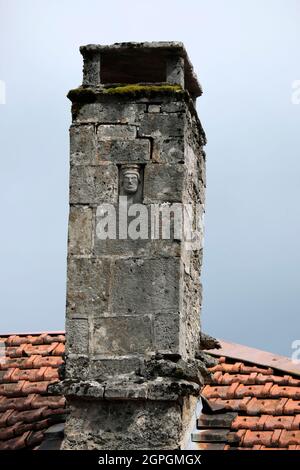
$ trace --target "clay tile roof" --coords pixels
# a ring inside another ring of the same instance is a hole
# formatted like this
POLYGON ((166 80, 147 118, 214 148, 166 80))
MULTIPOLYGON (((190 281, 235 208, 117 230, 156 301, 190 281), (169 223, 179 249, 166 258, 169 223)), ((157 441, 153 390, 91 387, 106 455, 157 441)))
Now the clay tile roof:
POLYGON ((63 357, 65 337, 64 332, 53 333, 6 335, 0 337, 0 450, 14 450, 28 448, 36 448, 42 441, 46 430, 55 423, 64 421, 66 411, 64 397, 51 396, 46 392, 49 384, 58 380, 58 368, 64 361, 63 357))
POLYGON ((218 361, 216 365, 210 369, 213 378, 204 386, 202 393, 204 405, 197 422, 197 429, 191 437, 196 449, 213 449, 232 450, 236 449, 265 450, 300 450, 300 364, 293 363, 290 359, 236 344, 220 341, 222 349, 206 351, 216 357, 218 361))

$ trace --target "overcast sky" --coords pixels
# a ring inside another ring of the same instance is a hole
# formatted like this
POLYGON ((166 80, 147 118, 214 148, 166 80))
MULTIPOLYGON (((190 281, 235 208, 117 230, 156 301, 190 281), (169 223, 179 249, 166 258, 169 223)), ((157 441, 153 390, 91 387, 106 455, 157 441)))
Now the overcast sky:
POLYGON ((179 40, 184 42, 205 93, 198 101, 198 113, 207 134, 207 193, 204 271, 202 277, 204 292, 202 324, 205 331, 217 337, 290 356, 292 340, 300 339, 299 317, 300 303, 300 157, 300 105, 292 104, 292 83, 300 78, 300 0, 191 0, 153 1, 35 0, 0 0, 0 79, 6 84, 6 104, 0 104, 1 208, 0 255, 0 333, 60 330, 64 328, 67 223, 68 211, 68 128, 71 122, 70 103, 65 96, 68 90, 80 84, 82 76, 82 58, 78 50, 80 45, 90 43, 108 44, 125 41, 179 40))

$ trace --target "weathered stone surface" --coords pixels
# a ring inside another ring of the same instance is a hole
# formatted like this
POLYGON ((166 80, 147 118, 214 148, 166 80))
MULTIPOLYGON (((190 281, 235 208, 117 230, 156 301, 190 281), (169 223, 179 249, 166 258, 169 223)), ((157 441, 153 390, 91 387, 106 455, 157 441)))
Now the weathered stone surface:
POLYGON ((151 379, 159 377, 171 377, 178 380, 184 380, 192 382, 198 384, 202 386, 203 382, 200 368, 199 367, 199 361, 195 360, 172 360, 160 358, 153 357, 149 360, 146 360, 145 365, 145 374, 146 378, 151 379))
POLYGON ((198 396, 202 384, 201 377, 194 374, 190 365, 183 367, 172 362, 172 366, 165 366, 163 371, 158 371, 162 374, 157 376, 158 369, 153 370, 145 377, 129 375, 121 375, 111 379, 104 377, 98 380, 75 378, 68 378, 51 388, 51 392, 57 395, 63 394, 67 397, 80 398, 87 400, 94 399, 99 403, 104 400, 108 403, 117 400, 140 401, 150 400, 173 401, 175 402, 184 397, 190 395, 198 396), (174 377, 168 376, 168 372, 172 372, 174 377), (179 378, 175 377, 177 374, 179 378))
POLYGON ((126 315, 128 316, 108 317, 108 316, 100 318, 96 316, 94 318, 94 324, 92 346, 93 354, 121 355, 130 353, 135 354, 145 354, 153 349, 152 338, 152 326, 151 317, 144 315, 139 317, 137 322, 137 317, 126 315))
POLYGON ((184 89, 184 58, 179 56, 175 56, 173 57, 169 57, 167 61, 166 74, 166 81, 169 83, 178 84, 182 86, 184 89))
POLYGON ((202 351, 198 351, 195 355, 196 359, 197 359, 203 363, 206 368, 210 368, 218 364, 218 359, 202 351))
POLYGON ((89 380, 84 381, 68 379, 62 383, 62 392, 65 396, 70 397, 83 398, 87 399, 92 398, 99 400, 104 399, 105 388, 105 384, 102 384, 97 381, 89 380))
POLYGON ((129 139, 135 139, 137 136, 137 132, 136 127, 132 125, 110 124, 102 124, 97 127, 97 140, 113 140, 118 139, 122 140, 129 139))
POLYGON ((68 261, 67 303, 67 313, 69 317, 83 315, 88 316, 94 312, 100 313, 107 310, 107 306, 109 297, 110 267, 110 261, 106 259, 84 258, 74 258, 70 257, 68 261))
POLYGON ((147 111, 150 113, 160 113, 161 111, 161 106, 158 104, 150 104, 147 111))
POLYGON ((185 160, 184 143, 183 139, 175 138, 170 138, 166 139, 154 139, 153 146, 152 161, 156 163, 183 163, 185 160))
POLYGON ((161 105, 161 112, 164 113, 179 113, 188 112, 188 109, 186 103, 182 100, 173 101, 167 100, 168 101, 163 101, 161 105))
POLYGON ((103 202, 110 202, 112 203, 117 202, 118 192, 118 170, 116 166, 112 164, 103 164, 100 166, 72 166, 70 172, 70 204, 99 204, 103 202))
POLYGON ((176 164, 172 165, 164 164, 148 164, 145 169, 144 178, 144 203, 167 202, 184 202, 184 194, 183 194, 185 178, 187 170, 185 164, 176 164))
POLYGON ((180 441, 181 421, 181 406, 177 403, 154 401, 121 401, 88 402, 80 400, 71 400, 71 413, 67 419, 63 449, 92 450, 120 450, 153 449, 158 450, 163 448, 168 449, 177 449, 180 441))
POLYGON ((77 354, 83 354, 87 355, 89 351, 88 352, 89 346, 89 325, 87 319, 78 318, 66 319, 66 328, 68 332, 67 338, 66 349, 66 353, 77 354))
MULTIPOLYGON (((89 379, 89 355, 69 354, 66 357, 65 379, 77 380, 80 381, 89 379)), ((58 393, 60 394, 63 392, 61 391, 58 393)))
POLYGON ((211 336, 202 332, 200 333, 199 342, 199 348, 200 350, 219 349, 221 348, 221 345, 219 341, 211 336))
POLYGON ((154 339, 156 350, 160 352, 164 352, 181 353, 180 346, 180 312, 174 313, 161 313, 155 314, 154 319, 154 339))
POLYGON ((91 208, 86 206, 70 206, 69 221, 68 246, 68 251, 70 255, 89 255, 92 253, 93 233, 93 213, 91 208))
POLYGON ((78 110, 75 117, 75 122, 82 123, 94 123, 99 124, 104 123, 112 124, 110 123, 119 124, 136 124, 146 109, 146 104, 140 103, 134 103, 114 102, 113 105, 110 103, 97 103, 91 103, 83 104, 78 110))
MULTIPOLYGON (((116 261, 113 268, 112 285, 112 301, 111 308, 114 313, 120 313, 136 315, 156 312, 160 313, 178 310, 180 299, 180 283, 181 263, 179 258, 159 258, 157 259, 121 259, 116 261)), ((140 320, 135 319, 134 322, 139 323, 140 320)))
POLYGON ((98 85, 100 82, 100 53, 97 52, 92 55, 91 54, 87 54, 84 58, 83 75, 83 85, 98 85))
POLYGON ((150 136, 156 138, 184 137, 185 123, 185 119, 183 113, 165 114, 151 113, 147 113, 143 115, 139 126, 138 133, 139 136, 150 136))
POLYGON ((172 206, 164 205, 155 207, 150 205, 144 205, 145 213, 145 219, 142 220, 143 225, 143 229, 137 229, 139 238, 134 238, 131 229, 131 223, 141 216, 139 212, 133 216, 128 215, 128 211, 129 205, 121 209, 123 215, 120 214, 119 205, 117 204, 109 208, 110 211, 114 210, 114 214, 116 214, 116 220, 115 239, 111 237, 112 233, 106 226, 104 234, 103 226, 106 222, 108 213, 104 210, 103 206, 99 206, 96 211, 96 221, 94 231, 94 249, 93 254, 96 256, 102 256, 117 255, 129 257, 147 257, 151 258, 160 256, 165 257, 177 257, 181 256, 181 246, 180 239, 176 239, 177 233, 174 233, 174 222, 172 206), (120 235, 119 222, 120 218, 126 217, 126 213, 128 222, 125 226, 125 238, 123 240, 120 235), (154 223, 158 225, 157 232, 154 228, 154 223))
POLYGON ((124 383, 116 384, 113 382, 108 382, 105 387, 105 391, 104 398, 107 400, 135 400, 146 399, 148 391, 148 384, 146 383, 136 384, 138 383, 127 383, 129 384, 124 383))
POLYGON ((194 149, 189 144, 185 146, 185 161, 187 166, 188 172, 188 179, 187 177, 188 184, 186 189, 189 199, 197 203, 204 205, 205 201, 205 188, 204 184, 202 180, 202 171, 203 163, 202 158, 197 156, 194 149))
POLYGON ((97 354, 91 358, 89 365, 89 376, 95 380, 99 380, 103 381, 104 379, 124 376, 126 374, 132 374, 139 373, 143 368, 143 362, 141 357, 136 356, 116 357, 110 358, 106 358, 102 357, 97 359, 97 354))
POLYGON ((90 165, 94 163, 96 155, 96 134, 94 125, 72 125, 70 128, 70 160, 71 164, 76 165, 83 165, 87 164, 90 165))
POLYGON ((95 241, 93 251, 93 256, 110 256, 108 255, 117 256, 115 255, 133 257, 148 258, 161 256, 162 257, 181 257, 181 245, 179 241, 174 239, 168 240, 158 239, 160 240, 140 240, 142 239, 133 240, 129 239, 123 240, 118 239, 114 240, 109 239, 103 240, 97 238, 95 234, 95 241))
POLYGON ((97 159, 99 160, 110 161, 114 163, 122 163, 126 162, 130 163, 134 162, 141 163, 145 163, 150 160, 150 139, 118 140, 114 140, 99 140, 97 143, 97 159))
POLYGON ((200 324, 199 319, 202 297, 202 288, 199 277, 195 273, 199 273, 200 267, 199 256, 199 252, 193 252, 191 259, 190 273, 184 272, 183 281, 183 297, 182 320, 183 337, 185 342, 185 355, 188 357, 194 357, 199 344, 200 324))
POLYGON ((154 381, 148 381, 148 389, 147 396, 148 400, 178 400, 179 397, 189 396, 192 395, 199 396, 200 387, 197 383, 186 380, 175 379, 171 380, 164 380, 160 377, 154 381))

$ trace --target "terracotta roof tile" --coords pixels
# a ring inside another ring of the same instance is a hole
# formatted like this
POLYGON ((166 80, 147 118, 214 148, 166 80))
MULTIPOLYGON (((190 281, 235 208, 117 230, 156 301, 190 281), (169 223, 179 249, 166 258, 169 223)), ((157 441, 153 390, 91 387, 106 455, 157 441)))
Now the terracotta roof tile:
POLYGON ((2 428, 0 428, 0 441, 4 441, 12 438, 16 435, 14 434, 15 426, 7 426, 2 428))
POLYGON ((34 358, 34 359, 32 367, 34 368, 47 367, 58 368, 64 362, 62 357, 60 356, 40 356, 36 355, 38 356, 30 356, 34 358))
POLYGON ((273 397, 287 397, 292 398, 296 400, 300 400, 300 387, 296 387, 282 386, 272 384, 272 387, 270 391, 270 396, 273 397))
POLYGON ((281 429, 293 429, 293 423, 296 417, 292 416, 285 416, 281 415, 279 416, 267 416, 267 418, 264 424, 264 430, 281 429))
POLYGON ((23 396, 22 389, 25 383, 25 381, 20 381, 16 383, 8 383, 0 384, 0 395, 4 396, 13 397, 23 396))
POLYGON ((29 434, 26 438, 26 447, 31 447, 36 446, 36 445, 41 443, 44 437, 44 433, 41 431, 37 431, 35 432, 33 431, 29 433, 29 434))
POLYGON ((257 416, 253 417, 245 416, 237 416, 234 420, 231 425, 231 428, 235 430, 242 429, 260 430, 264 429, 265 418, 267 417, 263 416, 261 417, 257 416))
POLYGON ((26 397, 12 398, 8 398, 4 397, 4 396, 0 397, 0 411, 4 411, 8 409, 14 409, 23 410, 30 409, 31 407, 31 403, 34 396, 35 395, 30 395, 26 397))
POLYGON ((273 435, 273 431, 257 431, 247 430, 242 441, 242 445, 246 447, 252 447, 255 445, 264 445, 270 447, 271 445, 273 435))
POLYGON ((282 430, 282 432, 280 436, 280 446, 283 447, 287 447, 291 445, 300 445, 300 430, 282 430))
POLYGON ((251 349, 236 345, 225 343, 225 347, 218 351, 213 350, 213 355, 218 357, 218 364, 211 368, 212 378, 202 390, 203 395, 211 405, 219 405, 220 418, 212 410, 209 415, 202 412, 197 421, 201 434, 193 437, 198 440, 197 449, 208 449, 210 444, 202 441, 209 441, 212 436, 217 436, 216 429, 223 429, 223 438, 219 435, 224 450, 238 449, 243 450, 249 449, 256 450, 282 450, 287 449, 300 450, 300 368, 291 363, 287 358, 279 357, 253 349, 253 362, 251 362, 251 349), (274 363, 278 368, 273 367, 274 363))
POLYGON ((13 411, 10 415, 7 420, 7 424, 9 425, 13 425, 17 423, 23 422, 24 423, 31 423, 40 419, 43 414, 43 411, 45 411, 46 407, 45 408, 41 408, 34 410, 23 411, 21 412, 17 411, 13 411))
POLYGON ((15 438, 9 439, 5 441, 0 441, 0 450, 15 450, 22 449, 26 447, 26 440, 29 435, 30 435, 30 431, 23 433, 22 435, 15 438))
POLYGON ((258 397, 262 398, 267 397, 268 397, 269 392, 273 384, 273 383, 268 382, 264 385, 250 385, 238 384, 235 395, 237 398, 241 398, 245 396, 258 397))
POLYGON ((1 413, 0 418, 0 426, 1 428, 7 426, 8 424, 8 418, 12 415, 14 411, 12 410, 7 410, 3 413, 1 413))
POLYGON ((65 397, 59 396, 46 396, 48 397, 43 396, 35 395, 31 403, 31 408, 38 408, 43 407, 47 404, 48 407, 52 409, 61 408, 65 407, 66 401, 65 397))
POLYGON ((11 358, 18 358, 23 356, 23 351, 26 346, 26 344, 23 344, 17 347, 7 347, 5 350, 6 356, 10 357, 11 358))
POLYGON ((63 352, 64 354, 65 348, 65 347, 63 343, 57 343, 57 344, 52 353, 55 356, 62 356, 63 352))
POLYGON ((46 369, 46 367, 38 369, 17 369, 19 368, 12 369, 9 381, 7 378, 7 381, 12 382, 17 382, 21 380, 29 381, 34 382, 43 380, 44 373, 46 369))
POLYGON ((49 384, 58 380, 58 368, 63 362, 65 336, 60 333, 43 333, 41 334, 33 334, 1 336, 1 340, 5 345, 5 356, 0 365, 0 449, 11 450, 26 448, 35 448, 43 439, 43 431, 54 423, 63 420, 66 412, 66 401, 64 397, 56 396, 49 396, 47 391, 49 384))
POLYGON ((300 403, 299 401, 295 401, 291 399, 288 399, 285 404, 284 409, 284 413, 287 414, 293 414, 300 413, 300 403))
POLYGON ((32 355, 36 355, 47 356, 51 354, 58 345, 60 343, 55 342, 51 344, 44 344, 36 345, 28 344, 22 345, 24 353, 29 356, 32 355))
POLYGON ((47 393, 47 389, 51 382, 52 381, 33 382, 25 381, 22 388, 22 393, 27 395, 28 394, 45 394, 47 393))

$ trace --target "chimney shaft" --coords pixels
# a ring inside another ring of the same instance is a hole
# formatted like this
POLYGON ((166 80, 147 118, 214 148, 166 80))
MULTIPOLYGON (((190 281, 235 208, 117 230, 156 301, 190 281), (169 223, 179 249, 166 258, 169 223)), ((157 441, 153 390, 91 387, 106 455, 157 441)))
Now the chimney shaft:
POLYGON ((66 360, 66 376, 62 386, 72 411, 66 423, 64 449, 174 449, 184 447, 190 419, 194 412, 202 381, 198 360, 194 357, 199 347, 201 294, 200 273, 202 258, 202 216, 204 211, 205 155, 202 148, 205 143, 205 136, 194 106, 201 89, 182 43, 126 43, 109 46, 91 45, 80 47, 84 60, 83 85, 68 93, 72 103, 72 124, 70 128, 70 200, 66 331, 67 337, 66 360))

